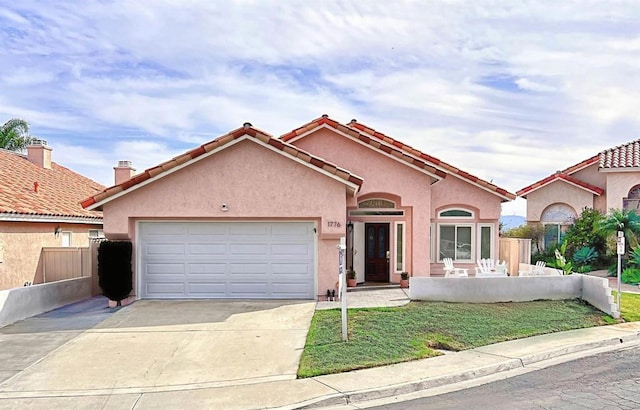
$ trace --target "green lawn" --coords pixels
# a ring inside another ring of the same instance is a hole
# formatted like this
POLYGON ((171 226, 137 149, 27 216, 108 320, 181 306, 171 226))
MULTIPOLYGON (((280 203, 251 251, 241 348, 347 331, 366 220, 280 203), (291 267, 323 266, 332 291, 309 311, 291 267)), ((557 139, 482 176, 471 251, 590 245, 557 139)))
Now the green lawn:
MULTIPOLYGON (((622 307, 621 316, 625 321, 640 321, 640 294, 635 294, 622 292, 621 299, 621 303, 622 307)), ((617 292, 613 290, 614 299, 617 303, 617 292)))
POLYGON ((434 302, 412 302, 402 307, 349 309, 349 342, 343 343, 341 339, 340 309, 315 311, 298 371, 299 378, 390 364, 440 355, 441 353, 433 349, 462 350, 513 339, 566 330, 601 325, 612 322, 610 317, 580 300, 542 301, 515 303, 477 304, 434 302))

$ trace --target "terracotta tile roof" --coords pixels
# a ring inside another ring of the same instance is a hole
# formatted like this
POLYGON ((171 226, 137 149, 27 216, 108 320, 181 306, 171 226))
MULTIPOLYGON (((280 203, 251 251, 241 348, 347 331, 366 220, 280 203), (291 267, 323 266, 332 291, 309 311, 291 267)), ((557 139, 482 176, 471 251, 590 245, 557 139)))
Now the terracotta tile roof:
POLYGON ((82 207, 88 208, 120 193, 131 189, 148 180, 159 176, 178 166, 202 156, 210 151, 221 148, 237 139, 246 136, 260 141, 268 145, 290 157, 299 159, 309 164, 359 188, 363 182, 362 178, 346 170, 276 138, 246 123, 243 127, 239 128, 191 150, 183 154, 145 171, 120 184, 105 189, 101 192, 91 196, 82 201, 82 207))
POLYGON ((102 220, 102 212, 84 210, 80 205, 81 200, 105 188, 102 185, 53 162, 50 169, 46 169, 29 161, 27 156, 10 151, 0 149, 0 214, 8 214, 20 216, 76 217, 102 220))
POLYGON ((633 168, 640 167, 640 140, 636 140, 631 142, 614 147, 601 152, 599 155, 599 168, 633 168))
POLYGON ((561 173, 565 174, 570 175, 598 162, 599 160, 599 155, 596 155, 579 163, 571 166, 561 171, 561 173))
POLYGON ((555 174, 549 176, 533 184, 518 191, 517 194, 519 196, 526 197, 526 195, 553 182, 558 180, 562 180, 569 183, 589 191, 599 196, 604 193, 604 189, 587 183, 564 173, 559 171, 555 174))
POLYGON ((492 191, 506 199, 515 199, 516 195, 491 183, 481 179, 434 157, 418 150, 354 120, 347 125, 341 124, 325 115, 288 133, 281 136, 284 141, 288 141, 306 133, 324 124, 332 127, 351 137, 370 145, 381 151, 394 156, 441 178, 445 178, 449 174, 454 174, 485 189, 492 191))

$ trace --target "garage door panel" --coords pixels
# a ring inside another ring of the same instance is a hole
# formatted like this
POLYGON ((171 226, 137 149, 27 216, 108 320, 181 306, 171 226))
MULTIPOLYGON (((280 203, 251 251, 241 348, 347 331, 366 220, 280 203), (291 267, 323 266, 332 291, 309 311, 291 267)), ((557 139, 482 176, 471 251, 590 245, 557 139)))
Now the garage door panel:
POLYGON ((147 294, 152 294, 157 297, 183 297, 185 291, 185 287, 184 283, 179 283, 155 282, 153 283, 148 283, 146 287, 147 294))
POLYGON ((263 237, 268 236, 269 232, 269 223, 234 223, 229 225, 229 236, 233 239, 237 236, 256 236, 263 237))
POLYGON ((226 296, 227 288, 226 283, 208 283, 190 282, 188 288, 190 297, 218 297, 222 298, 226 296))
POLYGON ((174 274, 178 275, 183 276, 185 272, 185 267, 183 263, 170 263, 146 263, 146 270, 148 275, 161 275, 174 274))
POLYGON ((158 244, 148 244, 146 247, 146 251, 147 255, 155 255, 153 254, 162 255, 184 255, 185 251, 185 244, 165 243, 160 243, 158 244))
POLYGON ((226 224, 215 224, 203 222, 204 223, 199 223, 190 223, 186 225, 185 232, 192 236, 205 236, 210 237, 225 238, 227 229, 226 224))
POLYGON ((190 275, 197 274, 211 274, 226 275, 227 267, 226 263, 190 263, 186 266, 188 266, 188 271, 190 275))
POLYGON ((273 276, 280 275, 287 275, 291 278, 297 277, 301 280, 308 281, 312 274, 310 267, 308 262, 302 262, 298 263, 292 262, 294 263, 273 263, 271 266, 271 272, 273 276))
POLYGON ((189 222, 146 222, 140 224, 140 232, 142 255, 140 280, 141 298, 256 298, 313 299, 315 294, 315 236, 313 230, 314 224, 309 222, 189 222))
POLYGON ((309 257, 313 256, 313 250, 310 246, 306 244, 290 243, 284 244, 271 244, 271 255, 301 257, 299 256, 309 257))
POLYGON ((268 255, 268 245, 264 243, 231 243, 228 248, 230 256, 236 256, 253 255, 264 256, 268 255))
POLYGON ((272 295, 282 299, 290 298, 291 295, 303 294, 313 290, 309 288, 308 283, 300 283, 278 282, 272 282, 272 295))
POLYGON ((226 244, 222 243, 211 244, 195 243, 191 243, 188 247, 188 255, 213 255, 224 256, 226 253, 226 244))

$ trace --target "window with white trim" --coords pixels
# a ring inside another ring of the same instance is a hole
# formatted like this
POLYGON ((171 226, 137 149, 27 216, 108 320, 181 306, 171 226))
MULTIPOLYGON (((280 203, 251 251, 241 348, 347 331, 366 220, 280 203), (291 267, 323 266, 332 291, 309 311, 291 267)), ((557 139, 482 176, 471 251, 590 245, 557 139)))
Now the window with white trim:
POLYGON ((395 252, 395 267, 396 272, 401 272, 405 271, 405 222, 396 222, 395 227, 396 227, 395 238, 396 243, 395 252))
POLYGON ((473 224, 438 224, 438 241, 440 260, 444 258, 451 258, 458 261, 472 261, 474 256, 473 247, 473 224))
POLYGON ((478 237, 479 251, 479 258, 484 259, 493 259, 494 254, 493 249, 494 238, 495 226, 494 224, 479 224, 479 233, 478 237))
MULTIPOLYGON (((494 245, 496 224, 490 223, 476 223, 472 221, 464 222, 475 217, 473 212, 469 210, 456 208, 450 208, 438 212, 439 219, 444 220, 437 224, 435 230, 431 224, 431 251, 437 250, 438 254, 437 261, 441 263, 443 258, 451 258, 455 261, 464 262, 472 262, 477 259, 482 258, 493 259, 495 254, 494 245), (448 220, 452 220, 449 224, 448 220)), ((434 260, 434 254, 431 259, 434 260)))

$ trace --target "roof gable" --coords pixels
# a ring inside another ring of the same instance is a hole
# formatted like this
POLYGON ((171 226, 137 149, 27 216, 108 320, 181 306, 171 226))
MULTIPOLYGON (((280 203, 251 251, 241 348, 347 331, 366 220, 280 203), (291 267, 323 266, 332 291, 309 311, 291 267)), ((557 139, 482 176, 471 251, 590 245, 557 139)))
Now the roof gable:
POLYGON ((395 158, 410 166, 416 166, 438 179, 452 175, 501 197, 505 200, 513 200, 517 196, 508 191, 457 168, 377 131, 353 120, 346 126, 324 115, 280 137, 284 141, 294 142, 304 137, 319 128, 324 126, 333 128, 348 137, 360 141, 378 151, 395 158))
POLYGON ((556 181, 561 181, 577 187, 598 196, 602 195, 604 193, 604 189, 598 187, 587 183, 562 172, 557 173, 549 176, 533 184, 518 191, 517 195, 524 197, 529 194, 552 183, 556 181))
POLYGON ((338 181, 346 185, 355 195, 363 182, 362 178, 348 171, 311 154, 253 127, 248 122, 243 127, 239 128, 191 150, 183 154, 147 170, 118 185, 113 186, 87 198, 82 203, 83 208, 94 209, 100 208, 103 204, 144 186, 212 155, 241 141, 248 139, 262 146, 338 181))
POLYGON ((11 220, 49 220, 75 222, 102 223, 102 212, 90 211, 82 208, 79 203, 83 198, 96 193, 105 187, 52 161, 50 169, 44 168, 29 161, 26 156, 15 152, 0 149, 0 219, 11 220))

